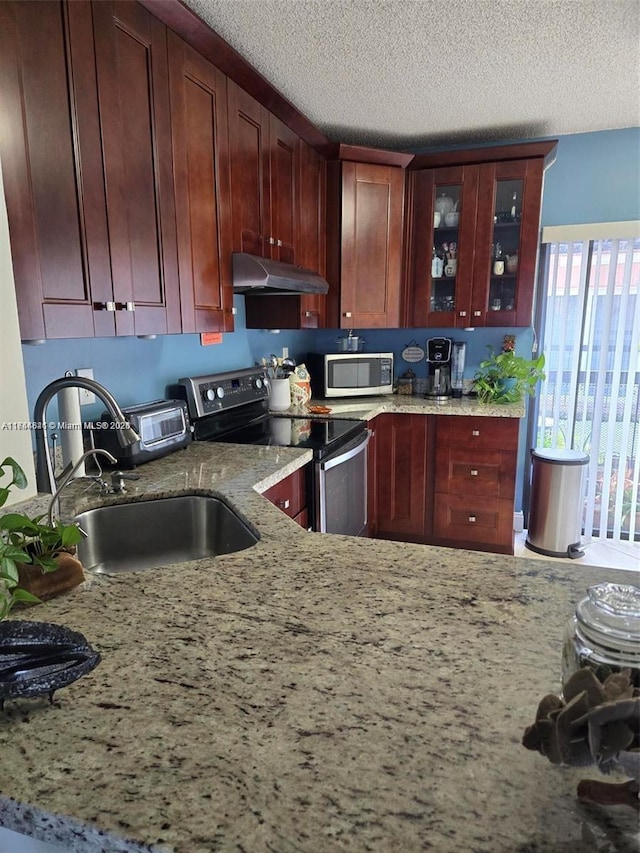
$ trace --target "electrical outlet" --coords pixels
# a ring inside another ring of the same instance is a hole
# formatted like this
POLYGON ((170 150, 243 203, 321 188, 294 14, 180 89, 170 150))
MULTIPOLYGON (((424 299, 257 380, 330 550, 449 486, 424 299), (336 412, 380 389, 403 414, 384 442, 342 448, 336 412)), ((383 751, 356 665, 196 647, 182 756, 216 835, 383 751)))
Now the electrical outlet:
MULTIPOLYGON (((96 397, 94 393, 83 388, 79 388, 79 395, 80 405, 88 405, 96 402, 96 397)), ((75 370, 76 376, 94 380, 93 368, 81 368, 75 370)))

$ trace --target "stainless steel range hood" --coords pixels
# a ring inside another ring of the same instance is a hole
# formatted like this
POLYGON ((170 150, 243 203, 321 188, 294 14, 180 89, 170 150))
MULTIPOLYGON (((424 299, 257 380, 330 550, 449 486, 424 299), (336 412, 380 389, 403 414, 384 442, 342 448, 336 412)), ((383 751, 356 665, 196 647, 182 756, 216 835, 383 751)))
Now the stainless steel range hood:
POLYGON ((318 273, 298 266, 243 253, 233 253, 233 282, 234 292, 261 295, 327 294, 329 288, 328 283, 318 273))

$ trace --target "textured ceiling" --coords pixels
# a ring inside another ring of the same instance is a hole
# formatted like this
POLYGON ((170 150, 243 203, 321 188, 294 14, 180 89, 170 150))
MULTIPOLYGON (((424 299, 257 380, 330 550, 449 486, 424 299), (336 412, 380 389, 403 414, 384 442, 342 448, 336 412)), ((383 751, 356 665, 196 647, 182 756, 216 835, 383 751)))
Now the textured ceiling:
POLYGON ((185 0, 187 4, 244 57, 326 135, 335 141, 413 150, 452 143, 484 143, 634 126, 640 125, 640 0, 185 0))

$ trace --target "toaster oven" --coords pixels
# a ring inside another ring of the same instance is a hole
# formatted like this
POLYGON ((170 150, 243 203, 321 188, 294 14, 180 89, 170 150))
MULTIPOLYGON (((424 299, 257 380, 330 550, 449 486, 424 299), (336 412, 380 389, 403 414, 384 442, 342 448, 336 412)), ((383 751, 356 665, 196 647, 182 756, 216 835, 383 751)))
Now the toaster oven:
POLYGON ((117 460, 119 466, 123 468, 131 468, 165 455, 188 445, 191 440, 191 430, 186 402, 179 400, 158 400, 122 409, 125 419, 136 431, 141 438, 133 444, 123 449, 120 445, 117 434, 117 426, 107 411, 102 413, 100 421, 94 423, 92 430, 95 446, 109 451, 117 460))

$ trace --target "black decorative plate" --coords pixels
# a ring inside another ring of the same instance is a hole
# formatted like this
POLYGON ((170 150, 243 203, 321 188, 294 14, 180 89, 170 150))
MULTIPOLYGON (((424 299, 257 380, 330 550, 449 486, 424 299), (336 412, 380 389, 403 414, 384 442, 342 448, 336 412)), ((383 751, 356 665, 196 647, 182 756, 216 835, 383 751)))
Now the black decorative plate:
POLYGON ((0 710, 6 700, 11 699, 48 695, 52 702, 54 691, 70 684, 96 667, 101 659, 100 654, 93 649, 82 634, 52 623, 24 621, 2 621, 0 625, 0 710))

